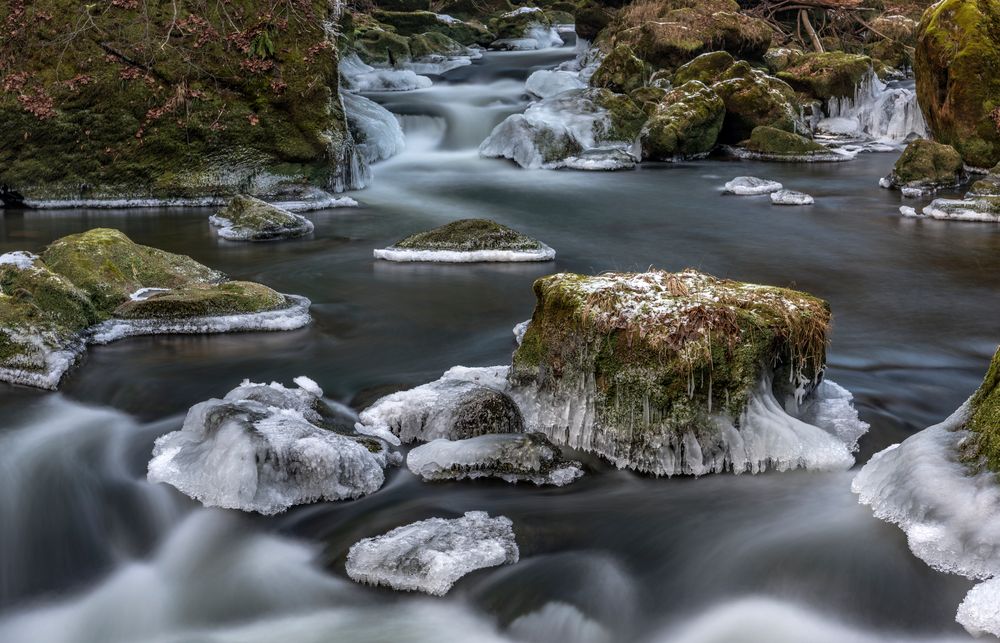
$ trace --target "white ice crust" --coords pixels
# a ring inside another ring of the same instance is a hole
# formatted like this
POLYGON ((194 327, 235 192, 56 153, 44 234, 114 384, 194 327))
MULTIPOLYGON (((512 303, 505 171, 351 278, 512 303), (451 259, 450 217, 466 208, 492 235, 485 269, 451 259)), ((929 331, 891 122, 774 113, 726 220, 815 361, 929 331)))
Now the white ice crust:
POLYGON ((561 486, 571 483, 584 473, 578 463, 568 463, 546 472, 542 472, 559 456, 558 451, 544 442, 540 443, 523 434, 489 434, 461 440, 437 439, 413 449, 408 453, 406 463, 411 472, 425 480, 457 480, 489 477, 498 478, 508 482, 529 481, 537 485, 550 485, 561 486))
POLYGON ((741 196, 748 196, 769 194, 783 189, 783 185, 775 181, 748 176, 740 176, 729 181, 725 184, 723 194, 733 194, 741 196))
POLYGON ((433 83, 429 78, 419 75, 412 70, 392 68, 377 69, 363 62, 356 53, 352 53, 340 59, 339 64, 340 73, 345 78, 345 89, 356 92, 370 92, 409 91, 431 87, 433 83))
POLYGON ((542 243, 540 248, 533 250, 487 250, 465 251, 435 250, 420 250, 391 247, 374 250, 374 258, 396 262, 430 262, 453 263, 498 262, 534 262, 549 261, 555 258, 555 250, 542 243))
POLYGON ((289 390, 277 382, 267 385, 245 381, 221 400, 213 399, 190 408, 182 429, 157 438, 148 468, 148 481, 166 483, 206 505, 257 512, 267 515, 281 512, 293 505, 316 501, 354 498, 372 493, 381 487, 389 457, 385 448, 374 454, 363 444, 349 437, 315 425, 321 419, 314 407, 319 389, 312 380, 296 378, 307 386, 289 390))
POLYGON ((586 88, 586 83, 581 80, 578 73, 559 70, 537 70, 529 76, 525 84, 525 89, 532 94, 543 99, 558 95, 570 90, 586 88))
POLYGON ((377 103, 361 95, 344 91, 341 96, 350 128, 356 140, 358 150, 367 162, 371 163, 389 158, 401 152, 405 147, 405 136, 396 116, 377 103))
POLYGON ((11 265, 21 270, 26 270, 34 267, 34 262, 38 259, 38 255, 24 251, 14 251, 0 255, 0 265, 11 265))
POLYGON ((935 199, 921 211, 923 216, 936 219, 975 222, 986 222, 991 223, 1000 222, 1000 210, 991 211, 987 203, 981 199, 972 198, 963 200, 949 199, 935 199))
POLYGON ((796 191, 783 189, 771 193, 770 197, 773 204, 778 205, 788 205, 793 206, 810 205, 814 204, 814 198, 810 195, 796 191))
POLYGON ((1000 575, 1000 485, 992 471, 972 472, 959 456, 960 446, 970 435, 963 428, 970 412, 970 405, 966 403, 942 423, 932 426, 877 454, 863 467, 852 483, 852 490, 859 495, 860 502, 871 506, 875 516, 899 526, 906 534, 910 550, 933 568, 977 579, 993 579, 973 589, 959 609, 958 620, 972 633, 988 632, 1000 636, 1000 605, 997 579, 1000 575))
POLYGON ((363 539, 350 548, 346 563, 346 571, 353 580, 367 584, 387 586, 397 590, 419 591, 438 596, 446 594, 457 580, 475 570, 519 562, 519 552, 515 539, 511 521, 504 517, 490 518, 486 512, 471 511, 456 519, 431 518, 396 528, 380 536, 363 539))

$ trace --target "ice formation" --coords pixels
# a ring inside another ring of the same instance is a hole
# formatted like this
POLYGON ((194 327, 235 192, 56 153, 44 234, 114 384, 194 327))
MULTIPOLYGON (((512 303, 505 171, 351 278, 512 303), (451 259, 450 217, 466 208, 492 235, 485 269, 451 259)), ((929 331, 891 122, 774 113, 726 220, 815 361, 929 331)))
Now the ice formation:
POLYGON ((525 89, 531 94, 543 99, 551 97, 575 89, 584 89, 587 85, 580 78, 578 73, 559 70, 537 70, 529 76, 525 84, 525 89))
POLYGON ((405 147, 405 137, 398 120, 392 113, 377 103, 363 96, 349 92, 343 92, 342 97, 349 126, 359 152, 368 163, 389 158, 401 152, 405 147))
POLYGON ((509 366, 475 368, 454 367, 434 382, 383 398, 360 415, 362 423, 372 426, 388 426, 405 440, 447 437, 449 423, 462 415, 455 402, 462 391, 489 389, 512 398, 523 417, 524 430, 543 433, 556 444, 601 455, 620 468, 633 467, 658 475, 758 472, 769 470, 783 471, 798 468, 817 470, 843 470, 852 467, 857 441, 869 426, 859 419, 849 392, 832 382, 824 381, 798 405, 794 398, 780 402, 773 393, 770 378, 762 378, 739 418, 713 414, 714 432, 688 432, 676 438, 666 438, 655 453, 615 453, 612 439, 595 426, 595 382, 589 381, 573 394, 557 395, 531 387, 512 387, 507 380, 509 366))
POLYGON ((779 182, 747 176, 741 176, 733 179, 727 182, 724 187, 723 193, 743 196, 760 195, 773 193, 783 189, 783 185, 779 182))
POLYGON ((773 204, 778 205, 791 205, 795 206, 802 205, 810 205, 814 204, 814 198, 810 195, 804 193, 791 190, 782 189, 771 193, 770 197, 773 204))
POLYGON ((568 169, 587 171, 611 171, 635 168, 639 160, 631 152, 618 148, 595 148, 583 151, 580 155, 567 157, 562 166, 568 169))
POLYGON ((555 250, 544 244, 539 244, 543 247, 533 250, 484 250, 464 251, 442 250, 421 250, 389 247, 373 250, 374 258, 396 262, 476 263, 481 262, 537 262, 550 261, 555 258, 555 250))
POLYGON ((492 158, 507 158, 528 169, 553 169, 565 166, 567 158, 579 156, 584 151, 595 148, 615 148, 627 151, 632 147, 633 141, 609 141, 599 134, 610 130, 610 116, 608 111, 597 102, 596 95, 590 90, 572 90, 531 104, 523 114, 512 115, 496 126, 479 148, 480 155, 492 158))
POLYGON ((821 132, 839 136, 865 139, 896 144, 902 143, 912 136, 927 137, 928 130, 917 102, 915 90, 903 87, 893 87, 883 82, 871 71, 857 88, 854 98, 832 98, 827 107, 828 117, 820 120, 815 127, 821 132))
POLYGON ((530 319, 519 323, 514 326, 512 330, 513 334, 518 345, 522 344, 523 338, 531 321, 530 319))
POLYGON ((286 295, 289 304, 287 308, 253 313, 239 313, 223 315, 183 318, 145 319, 111 319, 98 324, 87 331, 86 336, 88 343, 105 344, 132 336, 163 334, 192 334, 223 333, 249 331, 284 331, 297 329, 310 324, 309 307, 312 303, 304 297, 286 295))
POLYGON ((34 262, 38 259, 38 255, 24 251, 14 251, 0 255, 0 265, 11 265, 21 270, 25 270, 34 266, 34 262))
POLYGON ((279 229, 275 225, 266 230, 255 229, 238 225, 221 214, 212 215, 209 219, 211 225, 218 228, 218 235, 223 239, 233 241, 276 240, 303 236, 311 233, 314 229, 314 224, 306 218, 298 214, 288 211, 284 211, 288 216, 294 219, 294 223, 288 222, 279 229))
POLYGON ((486 512, 471 511, 456 519, 432 518, 396 528, 382 535, 361 540, 350 548, 346 563, 347 574, 355 581, 375 585, 384 585, 397 590, 420 591, 433 595, 442 596, 463 576, 480 569, 519 562, 519 554, 511 521, 504 517, 490 518, 486 512))
POLYGON ((564 460, 558 449, 540 434, 490 434, 462 440, 437 439, 415 448, 408 453, 406 463, 411 472, 425 480, 456 480, 489 477, 499 478, 507 482, 530 481, 537 485, 550 485, 561 486, 571 483, 583 474, 580 464, 564 460))
POLYGON ((526 643, 550 643, 554 641, 562 641, 578 643, 611 643, 615 640, 609 631, 598 622, 585 615, 576 607, 567 603, 553 601, 538 610, 518 617, 508 627, 508 633, 518 641, 526 643))
POLYGON ((977 579, 992 579, 972 589, 959 611, 957 619, 973 633, 985 631, 1000 636, 1000 604, 997 600, 997 579, 1000 575, 1000 486, 994 473, 987 471, 974 472, 960 459, 960 448, 969 435, 963 428, 971 410, 968 402, 943 422, 921 431, 873 456, 854 479, 852 486, 861 503, 871 506, 875 516, 899 526, 906 534, 910 550, 933 568, 977 579))
POLYGON ((372 493, 381 487, 390 457, 385 445, 370 438, 344 435, 316 424, 323 423, 315 382, 304 378, 305 388, 288 389, 277 383, 266 385, 245 381, 223 399, 213 399, 196 405, 190 409, 181 429, 157 438, 148 468, 148 481, 166 483, 206 505, 256 512, 267 515, 281 512, 294 505, 321 500, 337 500, 355 498, 372 493))
POLYGON ((1000 200, 995 197, 976 198, 976 197, 964 199, 935 199, 922 210, 922 216, 938 219, 977 222, 1000 222, 1000 200))
POLYGON ((31 333, 13 333, 8 331, 11 340, 15 343, 23 345, 31 345, 35 348, 30 355, 23 356, 21 365, 0 368, 0 381, 51 390, 56 390, 65 373, 73 366, 85 350, 84 340, 77 338, 68 339, 57 333, 42 329, 37 329, 31 333))
POLYGON ((393 68, 387 69, 378 69, 363 62, 356 53, 352 53, 340 59, 339 66, 341 74, 345 80, 345 90, 356 92, 374 92, 409 91, 431 87, 433 83, 429 78, 419 75, 414 70, 393 68))

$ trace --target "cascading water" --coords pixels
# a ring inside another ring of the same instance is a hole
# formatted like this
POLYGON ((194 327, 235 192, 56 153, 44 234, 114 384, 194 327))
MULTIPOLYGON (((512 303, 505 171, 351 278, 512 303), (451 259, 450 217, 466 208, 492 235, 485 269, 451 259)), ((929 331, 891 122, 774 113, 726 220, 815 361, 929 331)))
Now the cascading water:
POLYGON ((928 131, 912 83, 884 83, 871 71, 857 88, 854 98, 835 98, 830 100, 827 106, 827 117, 819 120, 815 128, 822 134, 868 140, 897 146, 912 137, 928 137, 928 131))

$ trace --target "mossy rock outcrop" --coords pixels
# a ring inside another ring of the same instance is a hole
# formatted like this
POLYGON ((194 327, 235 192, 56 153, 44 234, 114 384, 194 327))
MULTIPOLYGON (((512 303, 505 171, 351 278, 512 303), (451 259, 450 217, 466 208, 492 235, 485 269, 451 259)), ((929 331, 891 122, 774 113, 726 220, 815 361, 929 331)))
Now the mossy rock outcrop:
POLYGON ((668 69, 676 69, 700 54, 716 50, 724 50, 739 58, 759 61, 770 46, 772 37, 771 27, 763 21, 740 13, 740 6, 733 0, 639 0, 624 8, 609 29, 612 42, 629 44, 639 57, 657 67, 668 69))
POLYGON ((870 41, 865 46, 865 53, 893 69, 904 69, 913 67, 913 51, 916 44, 916 38, 918 21, 903 15, 890 14, 874 18, 869 23, 872 29, 870 41))
POLYGON ((536 308, 515 356, 508 378, 514 392, 532 391, 531 399, 586 399, 593 407, 592 427, 587 427, 588 444, 573 446, 594 449, 618 464, 653 472, 668 470, 676 463, 663 463, 667 445, 679 445, 687 433, 703 445, 722 438, 712 416, 738 417, 761 382, 773 381, 776 395, 787 396, 794 387, 805 393, 819 382, 824 366, 830 311, 826 302, 801 292, 722 280, 690 269, 676 274, 653 269, 644 273, 611 273, 595 276, 561 273, 535 281, 536 308))
POLYGON ((233 0, 224 4, 200 0, 177 3, 70 3, 59 0, 2 3, 0 21, 7 25, 0 37, 0 189, 6 202, 40 203, 51 200, 83 200, 223 197, 242 192, 264 195, 295 193, 306 185, 335 190, 353 185, 357 178, 349 175, 350 141, 339 100, 336 44, 324 24, 332 19, 332 5, 325 0, 281 3, 265 14, 256 1, 233 0))
POLYGON ((793 132, 800 118, 795 91, 785 82, 751 67, 745 61, 739 61, 721 73, 711 87, 725 103, 726 113, 720 138, 721 142, 737 142, 747 138, 757 126, 766 126, 793 132))
POLYGON ((975 181, 972 185, 969 192, 969 196, 1000 196, 1000 163, 985 176, 975 181))
POLYGON ((966 428, 973 433, 973 438, 965 447, 965 455, 969 460, 1000 475, 1000 349, 995 354, 981 386, 972 397, 970 413, 966 428))
POLYGON ((765 160, 792 161, 828 160, 834 158, 829 149, 810 139, 796 133, 768 126, 761 126, 754 129, 749 139, 741 143, 740 147, 749 152, 751 156, 765 160))
POLYGON ((590 83, 593 87, 604 88, 617 93, 626 94, 645 85, 648 74, 647 66, 634 53, 631 48, 626 45, 617 45, 603 60, 591 78, 590 83))
POLYGON ((692 157, 710 152, 715 146, 725 118, 725 104, 713 90, 698 81, 691 81, 666 93, 649 118, 640 135, 643 160, 671 160, 682 157, 692 157))
POLYGON ((895 164, 892 173, 881 183, 887 187, 932 192, 941 188, 955 187, 965 180, 964 164, 961 155, 951 146, 923 139, 910 142, 895 164))
POLYGON ((428 33, 440 33, 463 45, 486 45, 494 39, 494 35, 482 25, 476 22, 466 22, 458 20, 446 21, 441 19, 438 14, 428 11, 377 11, 372 14, 373 18, 383 25, 389 26, 400 36, 408 37, 428 33))
POLYGON ((966 164, 980 168, 989 168, 1000 162, 1000 39, 1000 0, 944 0, 929 8, 920 22, 914 63, 918 101, 928 125, 937 141, 951 145, 961 154, 966 164))
POLYGON ((672 78, 673 85, 679 86, 692 80, 696 80, 710 86, 717 81, 723 73, 734 65, 737 60, 727 51, 716 51, 700 55, 677 69, 672 78))
POLYGON ((418 233, 405 238, 386 248, 374 252, 376 258, 399 262, 422 261, 463 262, 492 261, 544 261, 554 258, 554 251, 539 241, 489 219, 461 219, 425 232, 418 233))
POLYGON ((853 98, 858 87, 873 68, 872 59, 867 56, 834 51, 819 53, 810 53, 799 56, 790 56, 790 65, 777 72, 776 76, 787 83, 794 89, 816 99, 825 101, 834 98, 853 98))
POLYGON ((219 236, 225 239, 236 241, 267 241, 299 237, 311 233, 314 227, 311 221, 302 216, 285 210, 255 198, 240 195, 233 198, 228 205, 210 218, 211 224, 219 229, 219 236))

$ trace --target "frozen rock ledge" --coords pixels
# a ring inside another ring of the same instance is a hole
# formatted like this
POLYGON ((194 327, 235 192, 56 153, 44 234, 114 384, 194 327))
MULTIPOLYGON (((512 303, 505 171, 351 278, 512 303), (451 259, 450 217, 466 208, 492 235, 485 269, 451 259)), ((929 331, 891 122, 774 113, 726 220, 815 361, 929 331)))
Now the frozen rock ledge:
POLYGON ((380 536, 363 539, 350 548, 346 563, 347 574, 355 581, 373 585, 383 585, 397 590, 419 591, 438 596, 446 594, 459 579, 475 570, 518 562, 519 556, 511 521, 504 517, 490 518, 486 512, 471 511, 456 519, 431 518, 394 529, 380 536))
POLYGON ((397 262, 433 262, 456 263, 491 262, 530 262, 549 261, 555 258, 555 251, 547 245, 491 220, 481 219, 463 219, 406 238, 389 247, 374 250, 374 258, 397 262))
POLYGON ((246 196, 235 196, 227 206, 209 219, 210 223, 218 229, 218 233, 221 238, 232 241, 270 241, 300 237, 311 233, 314 228, 313 223, 301 215, 288 211, 255 198, 246 196))

